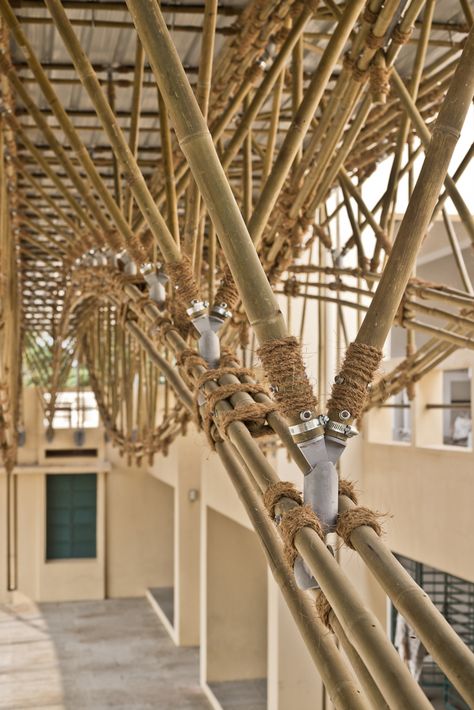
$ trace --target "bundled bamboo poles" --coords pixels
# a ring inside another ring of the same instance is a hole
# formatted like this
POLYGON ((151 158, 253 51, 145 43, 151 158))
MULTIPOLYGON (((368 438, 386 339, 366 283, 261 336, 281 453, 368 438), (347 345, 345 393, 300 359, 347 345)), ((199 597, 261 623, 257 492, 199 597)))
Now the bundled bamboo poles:
MULTIPOLYGON (((208 0, 204 6, 201 57, 195 96, 156 0, 127 0, 136 31, 135 67, 97 65, 84 53, 65 10, 71 4, 46 0, 49 16, 60 32, 78 74, 66 85, 47 71, 60 63, 41 65, 9 2, 0 0, 0 8, 25 56, 14 71, 3 46, 3 69, 19 101, 17 117, 11 107, 1 117, 2 126, 17 138, 23 152, 7 161, 19 174, 18 222, 25 309, 28 315, 27 360, 51 396, 45 407, 49 422, 75 353, 86 359, 91 383, 109 436, 129 462, 138 465, 167 448, 184 431, 191 412, 199 419, 238 491, 268 555, 272 569, 336 707, 427 707, 427 701, 400 661, 383 630, 368 611, 320 537, 314 518, 297 530, 289 547, 301 556, 319 582, 329 605, 326 616, 351 662, 358 682, 315 616, 312 602, 298 588, 283 558, 278 530, 285 535, 285 522, 302 515, 295 495, 285 495, 273 505, 284 524, 277 529, 263 507, 279 478, 255 437, 262 432, 286 448, 305 475, 309 464, 287 429, 309 415, 322 426, 308 380, 310 406, 285 408, 283 389, 293 394, 297 377, 306 377, 300 352, 281 381, 272 379, 273 400, 250 371, 244 371, 225 353, 212 373, 179 332, 176 292, 170 288, 161 309, 151 299, 141 275, 124 276, 109 251, 98 258, 82 255, 96 246, 126 247, 139 265, 162 258, 170 264, 181 264, 181 250, 193 258, 195 279, 217 304, 226 301, 216 281, 232 272, 242 302, 221 332, 222 344, 242 343, 246 362, 253 361, 255 337, 262 344, 288 343, 288 325, 304 337, 313 323, 312 299, 318 302, 318 391, 324 395, 332 364, 323 339, 332 327, 327 315, 334 304, 337 351, 353 327, 345 309, 366 315, 355 344, 379 351, 393 323, 434 336, 371 389, 368 408, 430 371, 458 347, 473 348, 474 316, 471 280, 447 212, 442 214, 464 290, 409 279, 421 240, 451 194, 469 230, 472 221, 455 182, 472 158, 472 147, 451 179, 445 173, 472 94, 472 30, 461 55, 458 39, 430 65, 434 3, 427 1, 422 21, 417 19, 424 1, 414 0, 401 12, 396 0, 345 3, 253 0, 241 11, 218 56, 214 56, 218 3, 208 0), (393 248, 389 238, 399 186, 425 147, 427 158, 393 248), (408 93, 394 72, 396 90, 387 98, 387 73, 407 43, 414 25, 417 51, 408 93), (392 175, 375 207, 370 210, 363 185, 378 161, 394 152, 392 175), (88 94, 95 112, 78 105, 67 110, 60 101, 79 80, 88 94), (424 143, 402 160, 411 122, 424 143), (156 86, 145 74, 146 56, 158 85, 159 110, 148 111, 151 90, 155 108, 156 86), (108 101, 96 72, 110 72, 108 101), (46 101, 28 93, 32 75, 46 101), (450 88, 433 131, 426 129, 450 88), (286 296, 289 325, 284 323, 279 293, 286 296), (390 255, 383 271, 377 262, 380 250, 390 255), (343 199, 335 209, 330 194, 341 189, 343 199), (301 323, 296 320, 295 298, 303 305, 301 323), (99 130, 101 145, 92 147, 90 136, 99 130), (347 215, 350 228, 341 232, 341 216, 347 215), (370 268, 368 232, 375 246, 370 268), (147 184, 145 175, 150 166, 157 167, 147 184), (309 38, 316 55, 304 53, 309 38), (286 276, 290 274, 306 273, 305 280, 286 276), (124 70, 133 78, 121 83, 124 70)), ((346 542, 354 546, 467 702, 472 703, 472 657, 417 587, 410 583, 379 538, 372 518, 356 527, 346 542)), ((340 514, 351 514, 353 505, 341 495, 340 514)), ((346 411, 331 404, 331 418, 346 411)))
POLYGON ((153 69, 160 91, 165 98, 180 145, 188 161, 214 224, 228 263, 241 292, 249 318, 260 342, 272 337, 284 337, 287 331, 270 287, 266 279, 245 225, 216 154, 213 142, 175 50, 157 3, 153 1, 136 3, 132 0, 128 5, 138 32, 153 69))
MULTIPOLYGON (((329 575, 325 582, 324 591, 331 599, 339 621, 343 623, 345 635, 348 632, 357 651, 364 659, 384 696, 390 702, 406 702, 402 699, 405 692, 410 694, 409 685, 405 688, 398 671, 392 688, 388 675, 380 671, 369 647, 364 644, 369 641, 360 630, 360 635, 352 623, 348 628, 343 609, 348 602, 347 593, 347 584, 344 583, 344 597, 339 597, 333 585, 338 586, 339 575, 328 557, 323 553, 324 547, 317 551, 316 539, 305 527, 301 532, 301 543, 297 542, 298 547, 310 564, 313 557, 319 575, 329 575)), ((446 623, 440 617, 436 621, 436 613, 424 595, 419 596, 422 607, 426 609, 427 616, 421 621, 418 615, 413 614, 413 622, 416 629, 422 623, 422 633, 429 636, 427 643, 439 662, 460 689, 466 699, 471 697, 470 685, 468 680, 471 676, 472 659, 463 645, 454 637, 450 640, 452 633, 446 623), (432 636, 433 623, 440 631, 440 637, 432 636)), ((236 422, 230 426, 228 433, 230 440, 263 490, 276 481, 273 471, 243 427, 236 422)), ((406 573, 398 570, 398 563, 391 562, 392 558, 377 537, 377 544, 381 549, 377 556, 381 575, 392 574, 393 578, 401 581, 406 578, 406 573)), ((238 401, 245 396, 241 393, 230 397, 231 405, 221 402, 216 405, 216 416, 228 410, 229 406, 238 406, 238 401)), ((167 331, 170 344, 182 351, 186 344, 171 331, 167 331)), ((142 305, 138 311, 153 324, 155 318, 153 314, 154 306, 151 304, 144 309, 142 305)), ((135 287, 126 287, 126 291, 132 298, 132 302, 138 304, 140 297, 135 287)), ((413 696, 411 702, 414 707, 423 706, 422 698, 413 696)), ((171 380, 178 393, 180 386, 174 374, 170 374, 171 380)), ((420 595, 418 588, 410 581, 413 594, 420 595)), ((148 340, 147 349, 153 353, 153 346, 148 340)), ((185 401, 189 404, 189 396, 185 389, 184 394, 185 401)), ((287 503, 282 503, 282 514, 287 510, 287 503)), ((383 647, 379 646, 377 654, 384 654, 383 647)), ((225 375, 222 381, 228 382, 229 375, 225 375)), ((226 453, 228 463, 235 465, 226 453)), ((398 583, 390 585, 390 593, 398 583)), ((90 288, 94 292, 94 285, 91 281, 90 288)), ((392 665, 387 656, 388 668, 392 665)), ((359 539, 354 531, 354 541, 359 539)), ((195 367, 199 370, 201 366, 196 363, 195 367)), ((365 533, 365 528, 361 529, 361 535, 365 533)), ((399 598, 393 599, 397 605, 399 598)), ((350 603, 357 603, 354 598, 350 603)), ((140 332, 134 328, 134 333, 140 332)), ((261 525, 256 529, 261 530, 261 525)))

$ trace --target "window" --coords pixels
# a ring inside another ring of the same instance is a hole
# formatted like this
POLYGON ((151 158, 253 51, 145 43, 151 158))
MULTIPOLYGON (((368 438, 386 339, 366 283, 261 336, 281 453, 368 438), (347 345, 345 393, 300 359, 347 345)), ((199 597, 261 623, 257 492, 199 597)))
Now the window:
MULTIPOLYGON (((435 605, 470 649, 474 651, 474 584, 465 580, 402 556, 396 555, 400 563, 429 596, 435 605)), ((467 705, 461 698, 449 680, 423 648, 412 629, 400 618, 396 609, 392 605, 391 624, 392 641, 398 646, 401 636, 400 631, 404 622, 408 635, 408 648, 409 654, 408 666, 435 707, 441 707, 447 710, 469 710, 467 705)))
MULTIPOLYGON (((99 415, 96 401, 93 392, 89 391, 66 390, 58 392, 56 400, 54 415, 52 424, 54 429, 79 429, 98 428, 99 424, 99 415)), ((46 403, 50 403, 50 393, 47 392, 43 395, 46 403)), ((44 421, 45 428, 49 423, 45 416, 44 421)))
POLYGON ((96 524, 97 474, 56 474, 46 476, 46 560, 78 558, 96 558, 96 524))
POLYGON ((443 440, 444 444, 467 447, 472 447, 471 395, 471 374, 469 369, 443 371, 443 440))

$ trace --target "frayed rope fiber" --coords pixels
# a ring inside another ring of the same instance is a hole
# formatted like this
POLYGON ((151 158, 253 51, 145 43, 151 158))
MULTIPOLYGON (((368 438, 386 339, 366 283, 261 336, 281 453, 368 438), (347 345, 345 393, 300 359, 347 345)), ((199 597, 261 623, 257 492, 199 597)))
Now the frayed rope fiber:
POLYGON ((230 310, 233 310, 239 300, 239 293, 229 268, 227 265, 224 270, 223 277, 217 291, 215 298, 215 303, 219 305, 224 302, 230 310))
POLYGON ((356 492, 354 483, 346 479, 339 479, 339 495, 345 496, 349 498, 356 505, 358 504, 358 500, 356 492))
POLYGON ((350 540, 352 534, 355 529, 362 526, 367 526, 372 528, 378 536, 381 536, 383 531, 379 521, 381 514, 373 511, 366 507, 360 506, 345 511, 338 516, 336 528, 336 532, 344 541, 348 548, 355 549, 350 540))
POLYGON ((275 515, 275 508, 276 506, 282 498, 289 498, 302 506, 302 497, 300 492, 298 491, 293 483, 286 481, 278 481, 278 482, 271 484, 266 490, 263 497, 264 504, 271 518, 274 519, 275 515))
POLYGON ((330 616, 332 609, 326 597, 322 591, 320 591, 316 599, 315 606, 317 615, 322 622, 328 629, 332 630, 330 623, 330 616))
POLYGON ((198 379, 195 394, 195 409, 198 426, 202 420, 202 426, 210 445, 214 450, 214 442, 213 427, 216 426, 219 437, 226 437, 228 426, 237 420, 246 425, 253 437, 259 437, 274 433, 266 422, 266 416, 278 409, 274 402, 260 403, 251 399, 245 402, 240 402, 227 412, 215 412, 215 406, 219 401, 228 400, 236 393, 241 392, 249 395, 262 394, 268 394, 265 388, 261 383, 253 382, 238 382, 222 385, 218 385, 218 379, 227 374, 231 374, 238 378, 253 377, 253 371, 246 368, 222 367, 202 374, 198 379), (219 386, 213 392, 206 394, 206 404, 202 411, 199 401, 200 388, 208 381, 213 381, 219 386))
POLYGON ((188 308, 193 300, 199 300, 199 292, 198 287, 194 278, 191 262, 188 257, 184 256, 179 262, 170 262, 166 264, 166 271, 175 290, 178 300, 182 302, 188 308))
POLYGON ((324 533, 320 522, 315 514, 309 505, 304 505, 293 508, 282 516, 280 527, 284 543, 284 554, 287 562, 292 569, 299 553, 295 547, 294 542, 294 538, 299 531, 306 527, 312 529, 324 541, 324 533))
POLYGON ((340 412, 344 410, 349 411, 353 419, 358 419, 362 413, 366 399, 368 386, 372 381, 382 358, 382 351, 376 347, 354 342, 349 345, 344 361, 336 382, 333 386, 331 394, 327 407, 330 412, 340 412))
POLYGON ((257 353, 273 389, 275 398, 283 415, 288 418, 298 418, 301 411, 316 410, 317 401, 305 370, 300 345, 296 337, 290 336, 285 338, 271 340, 265 343, 258 349, 257 353))

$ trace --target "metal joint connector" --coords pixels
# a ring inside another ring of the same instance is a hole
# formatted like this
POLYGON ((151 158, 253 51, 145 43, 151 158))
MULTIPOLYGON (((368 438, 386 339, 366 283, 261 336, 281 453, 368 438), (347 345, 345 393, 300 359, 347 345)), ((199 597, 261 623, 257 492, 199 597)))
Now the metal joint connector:
POLYGON ((221 304, 213 305, 210 315, 224 321, 232 316, 232 311, 228 308, 226 303, 219 303, 221 304))
POLYGON ((326 423, 326 431, 340 437, 351 438, 357 435, 358 431, 353 427, 351 425, 345 424, 328 419, 326 423))
POLYGON ((209 305, 207 301, 196 301, 198 300, 192 302, 192 305, 185 311, 190 317, 193 320, 201 316, 205 312, 209 305))

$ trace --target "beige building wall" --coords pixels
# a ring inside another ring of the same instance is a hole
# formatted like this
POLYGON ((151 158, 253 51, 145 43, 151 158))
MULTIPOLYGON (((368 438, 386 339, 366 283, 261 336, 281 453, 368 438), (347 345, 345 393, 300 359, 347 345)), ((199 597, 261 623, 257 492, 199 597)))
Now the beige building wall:
MULTIPOLYGON (((39 400, 31 387, 25 390, 24 410, 25 414, 26 444, 19 449, 18 463, 13 475, 16 492, 16 534, 12 548, 15 559, 18 590, 37 601, 99 599, 109 596, 143 596, 149 586, 171 585, 173 581, 173 489, 149 476, 145 468, 128 467, 111 446, 105 447, 102 429, 86 429, 84 447, 76 447, 71 429, 56 430, 53 441, 47 442, 39 400), (97 473, 97 555, 95 559, 46 560, 46 475, 61 474, 97 473), (51 450, 65 452, 59 456, 47 456, 51 450), (86 449, 92 449, 95 456, 83 456, 86 449)), ((3 525, 0 536, 0 550, 2 598, 7 598, 7 535, 8 513, 6 499, 6 476, 3 470, 0 474, 0 507, 3 525)))
MULTIPOLYGON (((411 406, 412 436, 411 443, 390 442, 390 409, 373 409, 366 419, 357 457, 352 450, 344 461, 345 469, 356 468, 363 492, 362 501, 373 508, 388 514, 384 521, 387 543, 393 551, 470 581, 474 581, 474 557, 472 553, 472 502, 474 498, 474 453, 472 448, 442 445, 442 409, 428 410, 425 405, 442 403, 442 370, 438 369, 416 384, 416 396, 411 406)), ((466 352, 457 352, 442 365, 445 370, 474 368, 474 356, 466 352)), ((394 364, 388 360, 384 365, 387 370, 394 364)))
POLYGON ((145 467, 126 466, 116 450, 108 447, 108 458, 112 465, 111 470, 107 475, 106 498, 106 523, 105 527, 106 547, 106 596, 111 597, 143 596, 149 587, 172 586, 174 561, 173 547, 174 513, 173 507, 174 491, 169 485, 155 479, 148 474, 145 467))
POLYGON ((267 678, 267 597, 266 564, 258 542, 254 533, 212 509, 207 507, 206 516, 206 587, 204 603, 206 611, 206 644, 200 651, 205 654, 205 682, 267 678))

